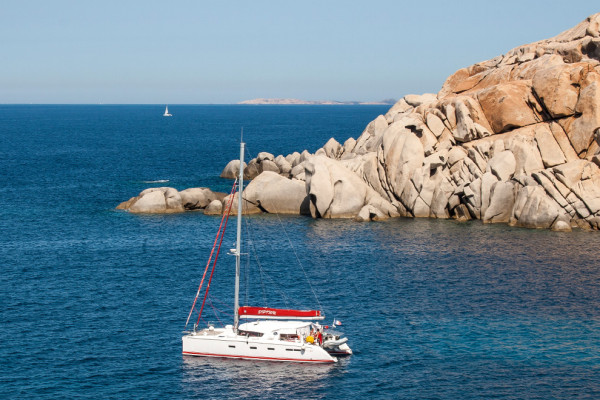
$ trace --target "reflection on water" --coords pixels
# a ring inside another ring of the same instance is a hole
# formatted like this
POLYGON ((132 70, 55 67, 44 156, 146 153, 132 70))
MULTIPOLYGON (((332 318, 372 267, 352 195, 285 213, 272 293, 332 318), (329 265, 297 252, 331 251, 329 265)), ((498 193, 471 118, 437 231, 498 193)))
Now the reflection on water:
POLYGON ((193 396, 213 397, 242 398, 248 399, 259 398, 285 398, 289 393, 293 393, 295 398, 309 398, 314 399, 324 397, 323 390, 327 381, 344 369, 345 359, 336 365, 328 364, 284 363, 280 362, 259 361, 183 356, 183 371, 182 384, 186 392, 190 391, 193 396))

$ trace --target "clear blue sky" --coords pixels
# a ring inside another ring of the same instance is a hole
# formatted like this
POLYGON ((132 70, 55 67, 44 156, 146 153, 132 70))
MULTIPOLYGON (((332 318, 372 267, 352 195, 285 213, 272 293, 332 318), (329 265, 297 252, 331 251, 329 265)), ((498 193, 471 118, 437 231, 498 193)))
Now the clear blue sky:
POLYGON ((372 101, 399 97, 411 93, 437 92, 447 76, 462 67, 500 55, 516 46, 553 36, 573 26, 600 9, 598 1, 437 1, 308 1, 217 1, 133 1, 6 0, 0 9, 0 103, 231 103, 259 97, 372 101))

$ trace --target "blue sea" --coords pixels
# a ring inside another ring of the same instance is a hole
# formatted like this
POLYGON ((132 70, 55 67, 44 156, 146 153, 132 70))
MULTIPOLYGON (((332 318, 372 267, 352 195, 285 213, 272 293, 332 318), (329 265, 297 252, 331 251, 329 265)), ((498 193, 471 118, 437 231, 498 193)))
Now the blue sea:
MULTIPOLYGON (((170 186, 180 189, 200 186, 228 192, 231 182, 218 177, 227 162, 238 157, 241 127, 250 157, 264 150, 276 155, 305 150, 316 151, 332 136, 342 143, 349 137, 357 138, 368 122, 386 111, 387 106, 252 106, 170 105, 171 118, 162 118, 163 105, 0 105, 0 398, 21 399, 93 398, 216 399, 600 399, 600 235, 596 232, 560 233, 470 222, 420 219, 399 219, 369 223, 270 215, 249 216, 244 230, 251 239, 253 255, 244 260, 241 301, 261 305, 313 308, 321 304, 329 322, 337 318, 355 354, 334 365, 321 366, 182 357, 181 351, 182 332, 221 218, 196 212, 173 215, 133 215, 114 208, 147 187, 170 186)), ((229 227, 211 289, 211 304, 201 323, 231 323, 227 313, 232 308, 234 259, 224 253, 234 245, 234 228, 229 227)))

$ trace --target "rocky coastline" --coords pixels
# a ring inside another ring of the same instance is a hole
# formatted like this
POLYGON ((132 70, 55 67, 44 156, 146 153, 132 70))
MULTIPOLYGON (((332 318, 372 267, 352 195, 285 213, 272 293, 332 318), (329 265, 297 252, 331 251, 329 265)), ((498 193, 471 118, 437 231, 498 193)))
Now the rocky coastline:
MULTIPOLYGON (((264 152, 244 166, 245 177, 251 180, 243 194, 248 212, 271 212, 310 215, 314 218, 353 218, 358 221, 382 220, 393 217, 453 218, 459 220, 479 219, 486 223, 506 223, 514 226, 568 231, 575 227, 598 230, 600 223, 600 13, 591 16, 576 26, 552 38, 518 47, 501 56, 460 69, 448 78, 437 94, 407 95, 394 104, 387 113, 370 122, 358 139, 349 138, 342 145, 332 138, 313 155, 306 151, 277 156, 264 152)), ((228 196, 200 188, 179 192, 171 188, 157 188, 122 203, 119 208, 135 212, 178 212, 187 209, 204 209, 206 213, 220 213, 228 196), (204 195, 205 199, 194 203, 191 191, 204 195), (146 211, 153 204, 164 211, 146 211)), ((233 160, 223 169, 222 178, 233 178, 239 167, 239 160, 233 160)))

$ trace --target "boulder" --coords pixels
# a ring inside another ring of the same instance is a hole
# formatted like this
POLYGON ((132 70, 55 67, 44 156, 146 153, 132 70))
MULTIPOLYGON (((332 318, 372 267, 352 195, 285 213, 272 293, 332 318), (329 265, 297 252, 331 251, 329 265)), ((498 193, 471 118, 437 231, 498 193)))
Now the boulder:
POLYGON ((308 201, 304 182, 294 179, 289 179, 270 171, 265 171, 249 183, 245 189, 243 198, 260 209, 269 213, 286 214, 306 215, 310 214, 308 207, 308 201))
POLYGON ((136 200, 130 204, 129 211, 133 213, 172 213, 183 212, 184 210, 181 197, 179 193, 176 189, 168 187, 163 187, 159 188, 152 188, 142 191, 136 200))
POLYGON ((311 157, 311 153, 310 153, 306 150, 304 150, 300 155, 300 156, 296 165, 305 161, 309 158, 311 157))
POLYGON ((191 210, 202 209, 208 206, 212 201, 217 200, 221 201, 226 195, 225 193, 216 193, 211 190, 207 188, 189 188, 179 192, 183 206, 187 210, 191 210))
POLYGON ((300 161, 300 157, 301 157, 300 153, 296 152, 293 152, 285 157, 286 161, 287 161, 291 164, 292 168, 296 166, 300 161))
POLYGON ((204 214, 209 215, 220 215, 223 211, 223 205, 222 201, 218 200, 212 200, 204 209, 204 214))
POLYGON ((166 213, 167 208, 164 193, 160 191, 153 191, 140 196, 129 208, 129 211, 135 213, 166 213))
POLYGON ((343 149, 343 154, 348 154, 352 152, 356 145, 356 141, 355 139, 351 137, 344 142, 343 149))
POLYGON ((310 212, 313 217, 334 218, 355 218, 365 205, 370 204, 389 216, 397 216, 397 211, 392 205, 380 196, 355 174, 346 168, 339 162, 323 156, 315 156, 306 161, 305 167, 306 179, 306 189, 310 202, 310 212))
POLYGON ((301 162, 303 163, 298 164, 291 169, 290 173, 291 177, 296 178, 294 179, 304 180, 305 172, 305 162, 301 162))
POLYGON ((291 172, 292 166, 287 160, 287 159, 280 155, 275 159, 275 163, 279 169, 279 173, 283 175, 287 175, 291 172))
POLYGON ((594 72, 587 75, 580 93, 575 110, 577 115, 571 123, 567 125, 567 134, 572 145, 577 154, 585 156, 587 151, 594 139, 594 133, 600 126, 600 74, 594 72))
POLYGON ((379 210, 375 207, 371 205, 365 205, 359 212, 357 216, 353 219, 358 222, 364 222, 374 220, 380 220, 389 218, 385 215, 379 210))
POLYGON ((129 210, 132 204, 134 204, 138 199, 139 201, 139 196, 135 196, 137 197, 133 197, 128 200, 121 203, 115 208, 118 210, 129 210))
MULTIPOLYGON (((253 203, 246 200, 244 196, 242 196, 242 215, 260 214, 263 213, 261 209, 253 203)), ((237 215, 238 209, 238 191, 233 196, 233 200, 231 204, 231 208, 230 215, 237 215)), ((227 195, 223 200, 222 205, 223 212, 227 211, 227 207, 231 198, 231 195, 227 195)))
POLYGON ((261 162, 266 160, 270 161, 274 161, 274 155, 270 153, 266 152, 260 152, 257 157, 258 162, 261 162))
POLYGON ((407 183, 413 171, 422 166, 425 157, 422 143, 415 134, 399 123, 393 123, 384 133, 381 148, 382 163, 377 166, 382 169, 379 173, 381 181, 386 183, 384 189, 393 193, 395 197, 399 198, 404 190, 407 183))
POLYGON ((452 131, 454 139, 459 142, 468 142, 482 137, 489 136, 490 132, 484 127, 473 120, 471 109, 465 102, 468 99, 464 99, 455 101, 456 129, 452 131))
POLYGON ((449 209, 449 201, 452 196, 454 192, 455 188, 449 180, 443 177, 440 183, 435 189, 433 194, 432 199, 430 206, 430 216, 434 218, 450 218, 449 209))
POLYGON ((464 148, 460 146, 453 146, 447 154, 447 164, 450 168, 456 164, 460 161, 464 159, 468 155, 468 151, 464 148))
POLYGON ((480 92, 477 97, 494 133, 500 133, 508 131, 512 129, 529 125, 542 121, 541 110, 542 110, 531 90, 531 83, 527 81, 518 81, 516 82, 508 82, 496 85, 480 92))
POLYGON ((515 170, 516 174, 525 173, 529 175, 534 172, 544 169, 543 162, 537 145, 534 136, 535 133, 531 127, 519 129, 519 134, 513 136, 505 140, 505 144, 506 150, 512 152, 516 162, 515 170), (520 134, 522 132, 525 134, 520 134))
POLYGON ((412 109, 413 107, 408 104, 404 98, 402 98, 391 107, 385 115, 386 120, 389 124, 393 121, 395 116, 401 113, 405 113, 407 111, 412 109))
POLYGON ((545 168, 552 167, 566 162, 566 159, 558 143, 555 139, 550 129, 547 125, 541 125, 535 129, 535 139, 545 168))
POLYGON ((433 93, 426 93, 421 95, 412 94, 404 96, 404 100, 409 106, 416 107, 424 104, 428 104, 437 101, 437 94, 433 93))
POLYGON ((556 202, 550 197, 547 194, 541 186, 525 186, 519 190, 517 194, 513 211, 514 220, 511 224, 522 227, 533 228, 548 228, 552 227, 560 213, 560 208, 556 202))
POLYGON ((514 175, 516 166, 516 160, 514 154, 510 151, 506 150, 497 154, 489 161, 488 166, 489 171, 497 177, 501 181, 507 181, 514 175))
POLYGON ((432 112, 428 113, 426 119, 426 123, 431 132, 438 138, 440 137, 446 128, 441 118, 434 113, 432 112))
POLYGON ((557 220, 552 227, 552 230, 558 232, 571 232, 572 230, 571 226, 568 222, 561 220, 557 220))
POLYGON ((574 115, 579 95, 579 89, 583 74, 589 70, 589 63, 576 63, 574 64, 566 64, 554 65, 537 71, 534 75, 532 81, 532 86, 535 92, 553 118, 559 118, 574 115))
POLYGON ((385 117, 380 115, 374 120, 369 123, 363 132, 357 140, 355 145, 353 149, 355 153, 362 154, 370 151, 374 151, 380 143, 383 133, 388 127, 388 123, 385 117))
MULTIPOLYGON (((231 160, 226 166, 223 170, 220 176, 221 178, 230 179, 236 179, 239 175, 239 170, 240 160, 231 160)), ((246 163, 244 163, 244 170, 246 167, 246 163)))
POLYGON ((515 201, 515 192, 514 194, 515 187, 513 183, 509 181, 505 182, 497 182, 492 187, 490 195, 490 203, 485 212, 483 219, 483 223, 508 223, 512 215, 513 206, 515 201))
POLYGON ((262 168, 257 159, 255 158, 250 161, 244 169, 244 179, 253 179, 257 176, 262 172, 262 168))
POLYGON ((276 163, 272 160, 268 159, 265 159, 261 161, 260 166, 261 173, 267 171, 274 172, 278 174, 281 172, 280 169, 276 163))
MULTIPOLYGON (((337 158, 341 155, 342 149, 342 148, 341 144, 337 142, 334 138, 330 138, 326 144, 324 145, 323 149, 327 157, 332 158, 337 158)), ((386 122, 386 126, 387 128, 387 124, 386 122)))
POLYGON ((485 216, 486 211, 489 206, 493 187, 498 182, 498 178, 490 172, 487 172, 482 175, 481 180, 481 203, 480 214, 482 217, 485 216))

